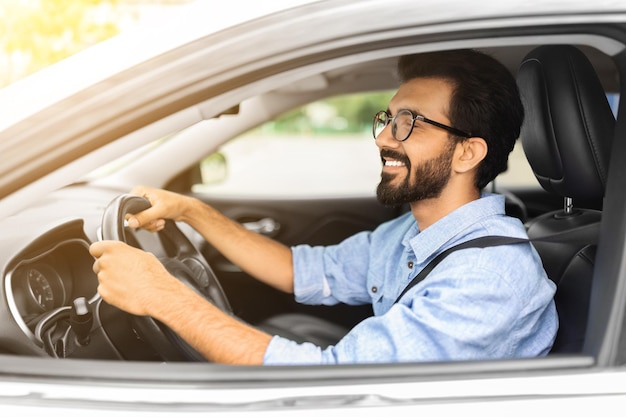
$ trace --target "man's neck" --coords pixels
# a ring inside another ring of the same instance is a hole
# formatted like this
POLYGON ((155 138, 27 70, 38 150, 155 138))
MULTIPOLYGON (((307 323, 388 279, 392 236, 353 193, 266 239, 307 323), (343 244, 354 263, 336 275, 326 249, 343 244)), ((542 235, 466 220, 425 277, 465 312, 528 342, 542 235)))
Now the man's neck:
POLYGON ((474 189, 469 192, 451 192, 445 189, 439 197, 417 201, 410 203, 411 211, 418 224, 419 229, 422 231, 458 208, 470 202, 480 198, 480 192, 474 189))

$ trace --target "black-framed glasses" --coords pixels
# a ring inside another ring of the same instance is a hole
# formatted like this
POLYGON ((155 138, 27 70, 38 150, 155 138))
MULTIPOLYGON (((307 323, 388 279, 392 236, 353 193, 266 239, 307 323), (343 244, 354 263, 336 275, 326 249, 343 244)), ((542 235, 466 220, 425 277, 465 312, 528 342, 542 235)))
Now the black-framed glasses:
POLYGON ((421 115, 415 114, 410 110, 404 109, 398 112, 393 118, 385 111, 380 111, 374 116, 373 125, 373 133, 375 140, 388 124, 391 123, 392 133, 394 139, 401 142, 407 140, 413 129, 416 120, 430 124, 434 126, 445 130, 457 136, 468 138, 472 135, 455 128, 446 125, 427 118, 421 115))

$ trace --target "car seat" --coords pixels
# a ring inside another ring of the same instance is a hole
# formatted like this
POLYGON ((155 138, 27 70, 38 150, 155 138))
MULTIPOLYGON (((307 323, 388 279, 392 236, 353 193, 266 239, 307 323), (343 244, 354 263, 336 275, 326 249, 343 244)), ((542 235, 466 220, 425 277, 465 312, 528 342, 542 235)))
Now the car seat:
POLYGON ((517 79, 526 114, 520 137, 526 156, 537 179, 544 189, 563 198, 563 209, 543 214, 526 223, 528 234, 541 257, 548 276, 557 284, 555 299, 560 327, 551 353, 581 352, 586 329, 594 261, 602 214, 600 210, 575 207, 576 201, 598 200, 600 208, 606 184, 610 151, 615 121, 604 90, 591 63, 579 49, 568 45, 548 45, 536 48, 525 57, 519 69, 517 79))

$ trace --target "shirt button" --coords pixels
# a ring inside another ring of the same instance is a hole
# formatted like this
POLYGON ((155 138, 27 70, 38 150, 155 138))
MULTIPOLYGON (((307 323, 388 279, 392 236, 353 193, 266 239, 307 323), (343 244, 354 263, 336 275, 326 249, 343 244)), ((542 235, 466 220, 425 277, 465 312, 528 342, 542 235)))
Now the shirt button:
POLYGON ((377 293, 378 289, 376 286, 373 286, 371 289, 372 293, 377 293))
POLYGON ((409 261, 407 265, 409 269, 412 269, 414 265, 414 262, 410 261, 409 261))

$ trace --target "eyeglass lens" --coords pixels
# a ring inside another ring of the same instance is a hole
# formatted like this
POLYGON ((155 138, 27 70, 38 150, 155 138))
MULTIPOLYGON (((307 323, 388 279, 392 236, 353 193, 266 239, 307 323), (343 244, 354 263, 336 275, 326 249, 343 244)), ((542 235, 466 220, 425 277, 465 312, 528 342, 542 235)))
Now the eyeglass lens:
POLYGON ((378 112, 374 118, 374 128, 373 130, 374 138, 377 138, 384 128, 391 122, 392 133, 394 138, 399 141, 403 141, 407 139, 411 132, 413 126, 414 120, 412 113, 407 110, 400 110, 396 116, 392 118, 384 111, 378 112))

